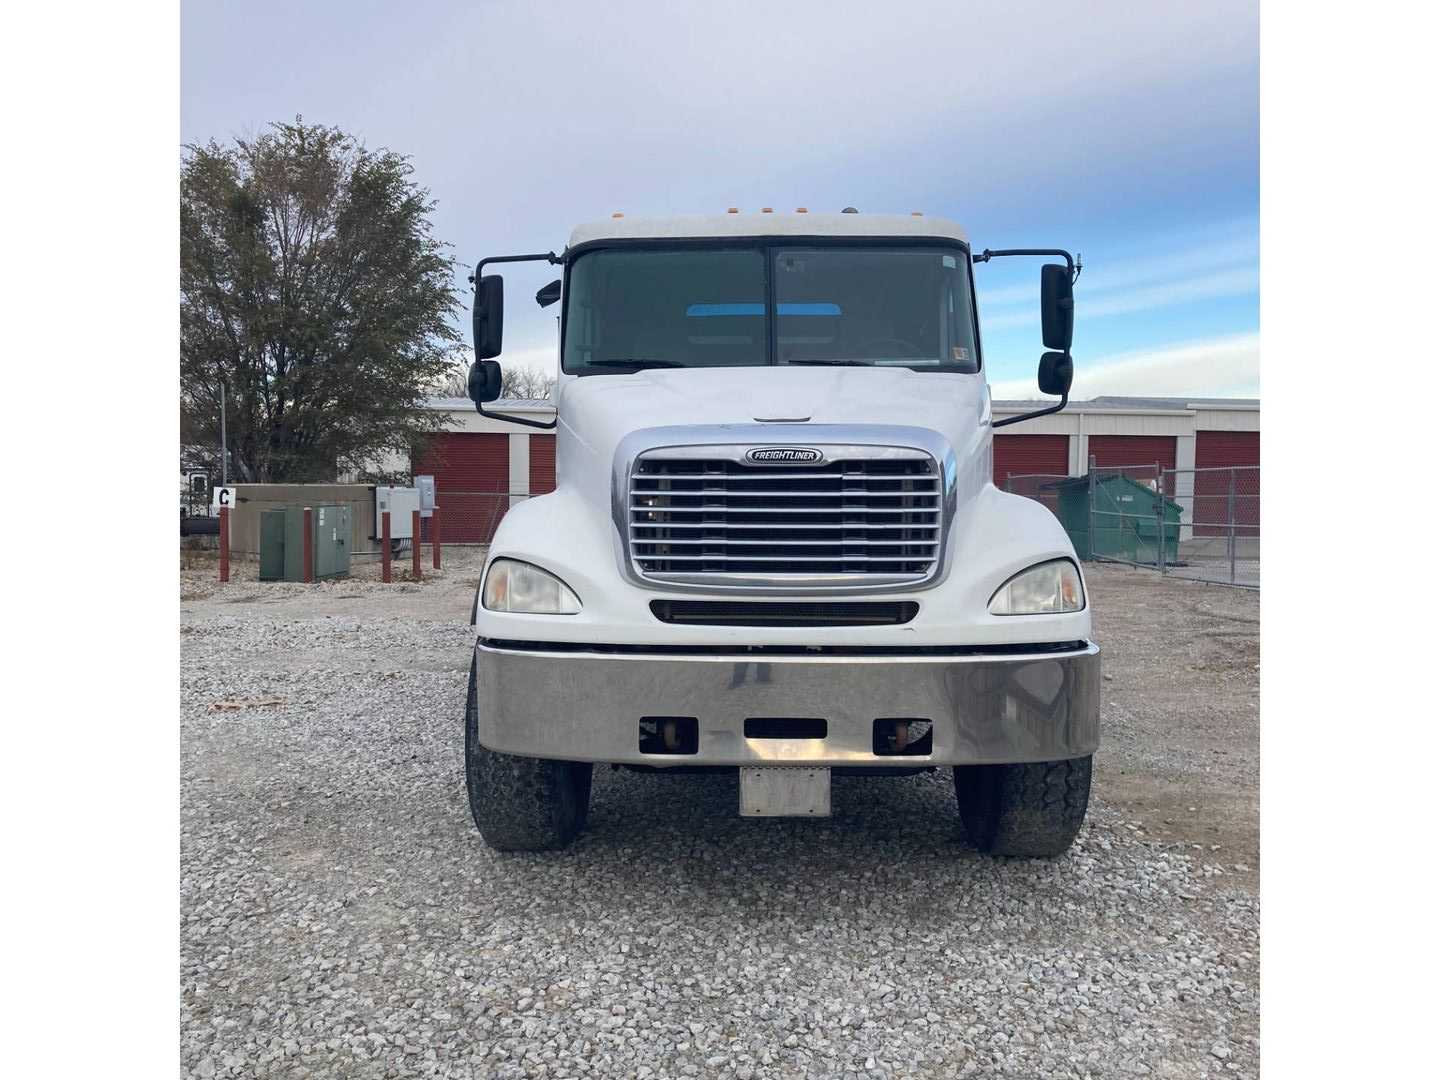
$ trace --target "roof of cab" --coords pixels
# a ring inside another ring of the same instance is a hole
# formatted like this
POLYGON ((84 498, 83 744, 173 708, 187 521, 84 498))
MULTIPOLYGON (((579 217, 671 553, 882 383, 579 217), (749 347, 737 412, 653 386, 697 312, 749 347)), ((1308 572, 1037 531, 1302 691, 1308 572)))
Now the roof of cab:
POLYGON ((683 239, 739 237, 879 237, 940 238, 965 242, 969 240, 962 226, 943 218, 916 215, 848 213, 732 213, 646 218, 618 217, 577 226, 570 235, 569 249, 597 241, 624 239, 683 239))

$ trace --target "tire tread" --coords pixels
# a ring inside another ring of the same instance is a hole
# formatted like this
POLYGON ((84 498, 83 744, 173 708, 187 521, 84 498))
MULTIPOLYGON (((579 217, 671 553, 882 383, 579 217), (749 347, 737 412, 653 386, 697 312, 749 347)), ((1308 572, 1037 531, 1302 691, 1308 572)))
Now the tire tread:
POLYGON ((590 764, 531 758, 500 753, 481 746, 478 737, 478 712, 475 664, 472 660, 466 711, 465 738, 465 766, 468 798, 473 819, 487 844, 498 851, 543 851, 560 849, 570 844, 586 825, 593 769, 590 764))
POLYGON ((953 770, 957 802, 967 833, 983 853, 1023 857, 1049 857, 1061 854, 1069 848, 1085 819, 1091 783, 1092 757, 1043 762, 968 766, 958 766, 953 770))

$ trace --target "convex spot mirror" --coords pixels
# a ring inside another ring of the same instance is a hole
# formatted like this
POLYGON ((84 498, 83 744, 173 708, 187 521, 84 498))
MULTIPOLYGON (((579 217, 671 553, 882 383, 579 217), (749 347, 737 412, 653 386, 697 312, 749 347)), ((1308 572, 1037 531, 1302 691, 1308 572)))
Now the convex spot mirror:
POLYGON ((471 366, 467 382, 468 396, 478 404, 497 400, 501 394, 502 374, 501 364, 493 360, 478 360, 471 366))
POLYGON ((561 280, 557 279, 544 286, 534 295, 538 305, 543 308, 555 303, 560 299, 562 284, 561 280))
POLYGON ((1073 363, 1071 357, 1065 352, 1045 352, 1041 358, 1038 371, 1038 382, 1040 391, 1047 395, 1064 396, 1068 394, 1073 380, 1073 363))
POLYGON ((1072 343, 1074 319, 1074 307, 1071 274, 1068 266, 1057 264, 1045 264, 1041 272, 1041 305, 1043 343, 1046 348, 1068 352, 1072 343))
POLYGON ((498 275, 487 275, 480 278, 477 282, 472 313, 472 326, 476 361, 485 361, 499 355, 502 350, 504 302, 503 278, 498 275))

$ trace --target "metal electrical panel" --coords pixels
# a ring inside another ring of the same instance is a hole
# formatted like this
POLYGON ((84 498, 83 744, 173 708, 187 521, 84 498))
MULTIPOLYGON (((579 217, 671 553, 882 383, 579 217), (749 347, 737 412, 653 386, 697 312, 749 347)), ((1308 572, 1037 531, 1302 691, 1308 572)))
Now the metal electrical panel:
POLYGON ((390 513, 390 535, 392 540, 413 540, 412 515, 415 510, 421 509, 419 489, 411 487, 376 486, 375 491, 375 536, 378 541, 382 533, 382 513, 388 509, 390 513))
MULTIPOLYGON (((290 505, 281 510, 266 511, 261 514, 261 580, 304 581, 304 506, 290 505)), ((312 559, 311 576, 315 580, 348 576, 350 568, 351 507, 331 505, 312 507, 312 559)))
POLYGON ((260 515, 259 572, 259 581, 276 581, 285 580, 286 512, 282 509, 262 511, 260 515))
POLYGON ((423 475, 415 477, 419 500, 419 507, 422 518, 428 518, 432 516, 436 505, 436 494, 435 479, 433 475, 423 475))
POLYGON ((347 576, 350 568, 351 509, 347 505, 314 507, 314 576, 317 580, 347 576))

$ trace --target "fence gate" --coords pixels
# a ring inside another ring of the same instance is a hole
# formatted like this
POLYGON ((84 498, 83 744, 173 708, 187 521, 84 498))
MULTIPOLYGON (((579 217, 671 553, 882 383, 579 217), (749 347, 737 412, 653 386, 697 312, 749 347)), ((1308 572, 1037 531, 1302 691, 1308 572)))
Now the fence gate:
POLYGON ((1227 467, 1167 470, 1166 476, 1177 503, 1183 508, 1178 563, 1168 571, 1180 577, 1258 589, 1260 582, 1260 466, 1237 466, 1227 467))

